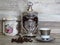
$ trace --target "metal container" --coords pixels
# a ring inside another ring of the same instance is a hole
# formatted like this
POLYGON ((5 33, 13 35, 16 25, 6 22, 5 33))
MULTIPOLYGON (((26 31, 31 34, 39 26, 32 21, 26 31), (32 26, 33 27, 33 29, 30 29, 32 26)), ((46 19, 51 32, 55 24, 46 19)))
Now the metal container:
POLYGON ((14 35, 18 34, 18 23, 17 18, 3 18, 3 34, 10 36, 16 36, 14 35))

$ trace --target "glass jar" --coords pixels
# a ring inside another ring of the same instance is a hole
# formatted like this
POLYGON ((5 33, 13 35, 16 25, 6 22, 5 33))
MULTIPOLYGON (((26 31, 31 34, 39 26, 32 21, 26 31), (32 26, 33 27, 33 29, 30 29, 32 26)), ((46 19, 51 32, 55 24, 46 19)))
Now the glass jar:
POLYGON ((26 36, 35 36, 33 34, 35 33, 38 27, 38 13, 33 11, 32 6, 32 4, 29 4, 32 2, 29 2, 28 8, 26 12, 23 13, 22 18, 22 30, 25 30, 22 32, 26 33, 26 36))
POLYGON ((3 18, 3 34, 10 36, 16 36, 14 35, 18 34, 18 28, 17 30, 18 24, 17 18, 3 18))

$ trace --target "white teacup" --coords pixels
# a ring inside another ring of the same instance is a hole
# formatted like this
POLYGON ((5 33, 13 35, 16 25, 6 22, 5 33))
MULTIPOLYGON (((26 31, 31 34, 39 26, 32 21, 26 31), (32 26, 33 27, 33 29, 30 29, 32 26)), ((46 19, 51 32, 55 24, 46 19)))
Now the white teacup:
POLYGON ((48 28, 40 28, 39 30, 41 34, 41 36, 40 34, 41 38, 50 38, 50 29, 48 28))

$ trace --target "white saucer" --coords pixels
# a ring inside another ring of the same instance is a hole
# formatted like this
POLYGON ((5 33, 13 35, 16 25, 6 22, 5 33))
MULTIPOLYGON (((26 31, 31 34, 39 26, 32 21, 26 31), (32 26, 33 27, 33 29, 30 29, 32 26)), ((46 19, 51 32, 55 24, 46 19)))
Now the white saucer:
POLYGON ((42 38, 39 36, 37 36, 36 39, 37 41, 44 42, 49 42, 54 40, 56 39, 52 37, 48 38, 42 38))

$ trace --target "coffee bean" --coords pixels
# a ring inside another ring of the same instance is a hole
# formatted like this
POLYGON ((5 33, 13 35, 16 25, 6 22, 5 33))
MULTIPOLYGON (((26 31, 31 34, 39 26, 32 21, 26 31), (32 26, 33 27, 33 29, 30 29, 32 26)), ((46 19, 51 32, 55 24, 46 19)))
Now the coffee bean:
POLYGON ((15 39, 14 38, 10 41, 13 42, 21 43, 26 42, 30 42, 34 41, 30 39, 32 38, 23 37, 19 36, 19 37, 15 39))

